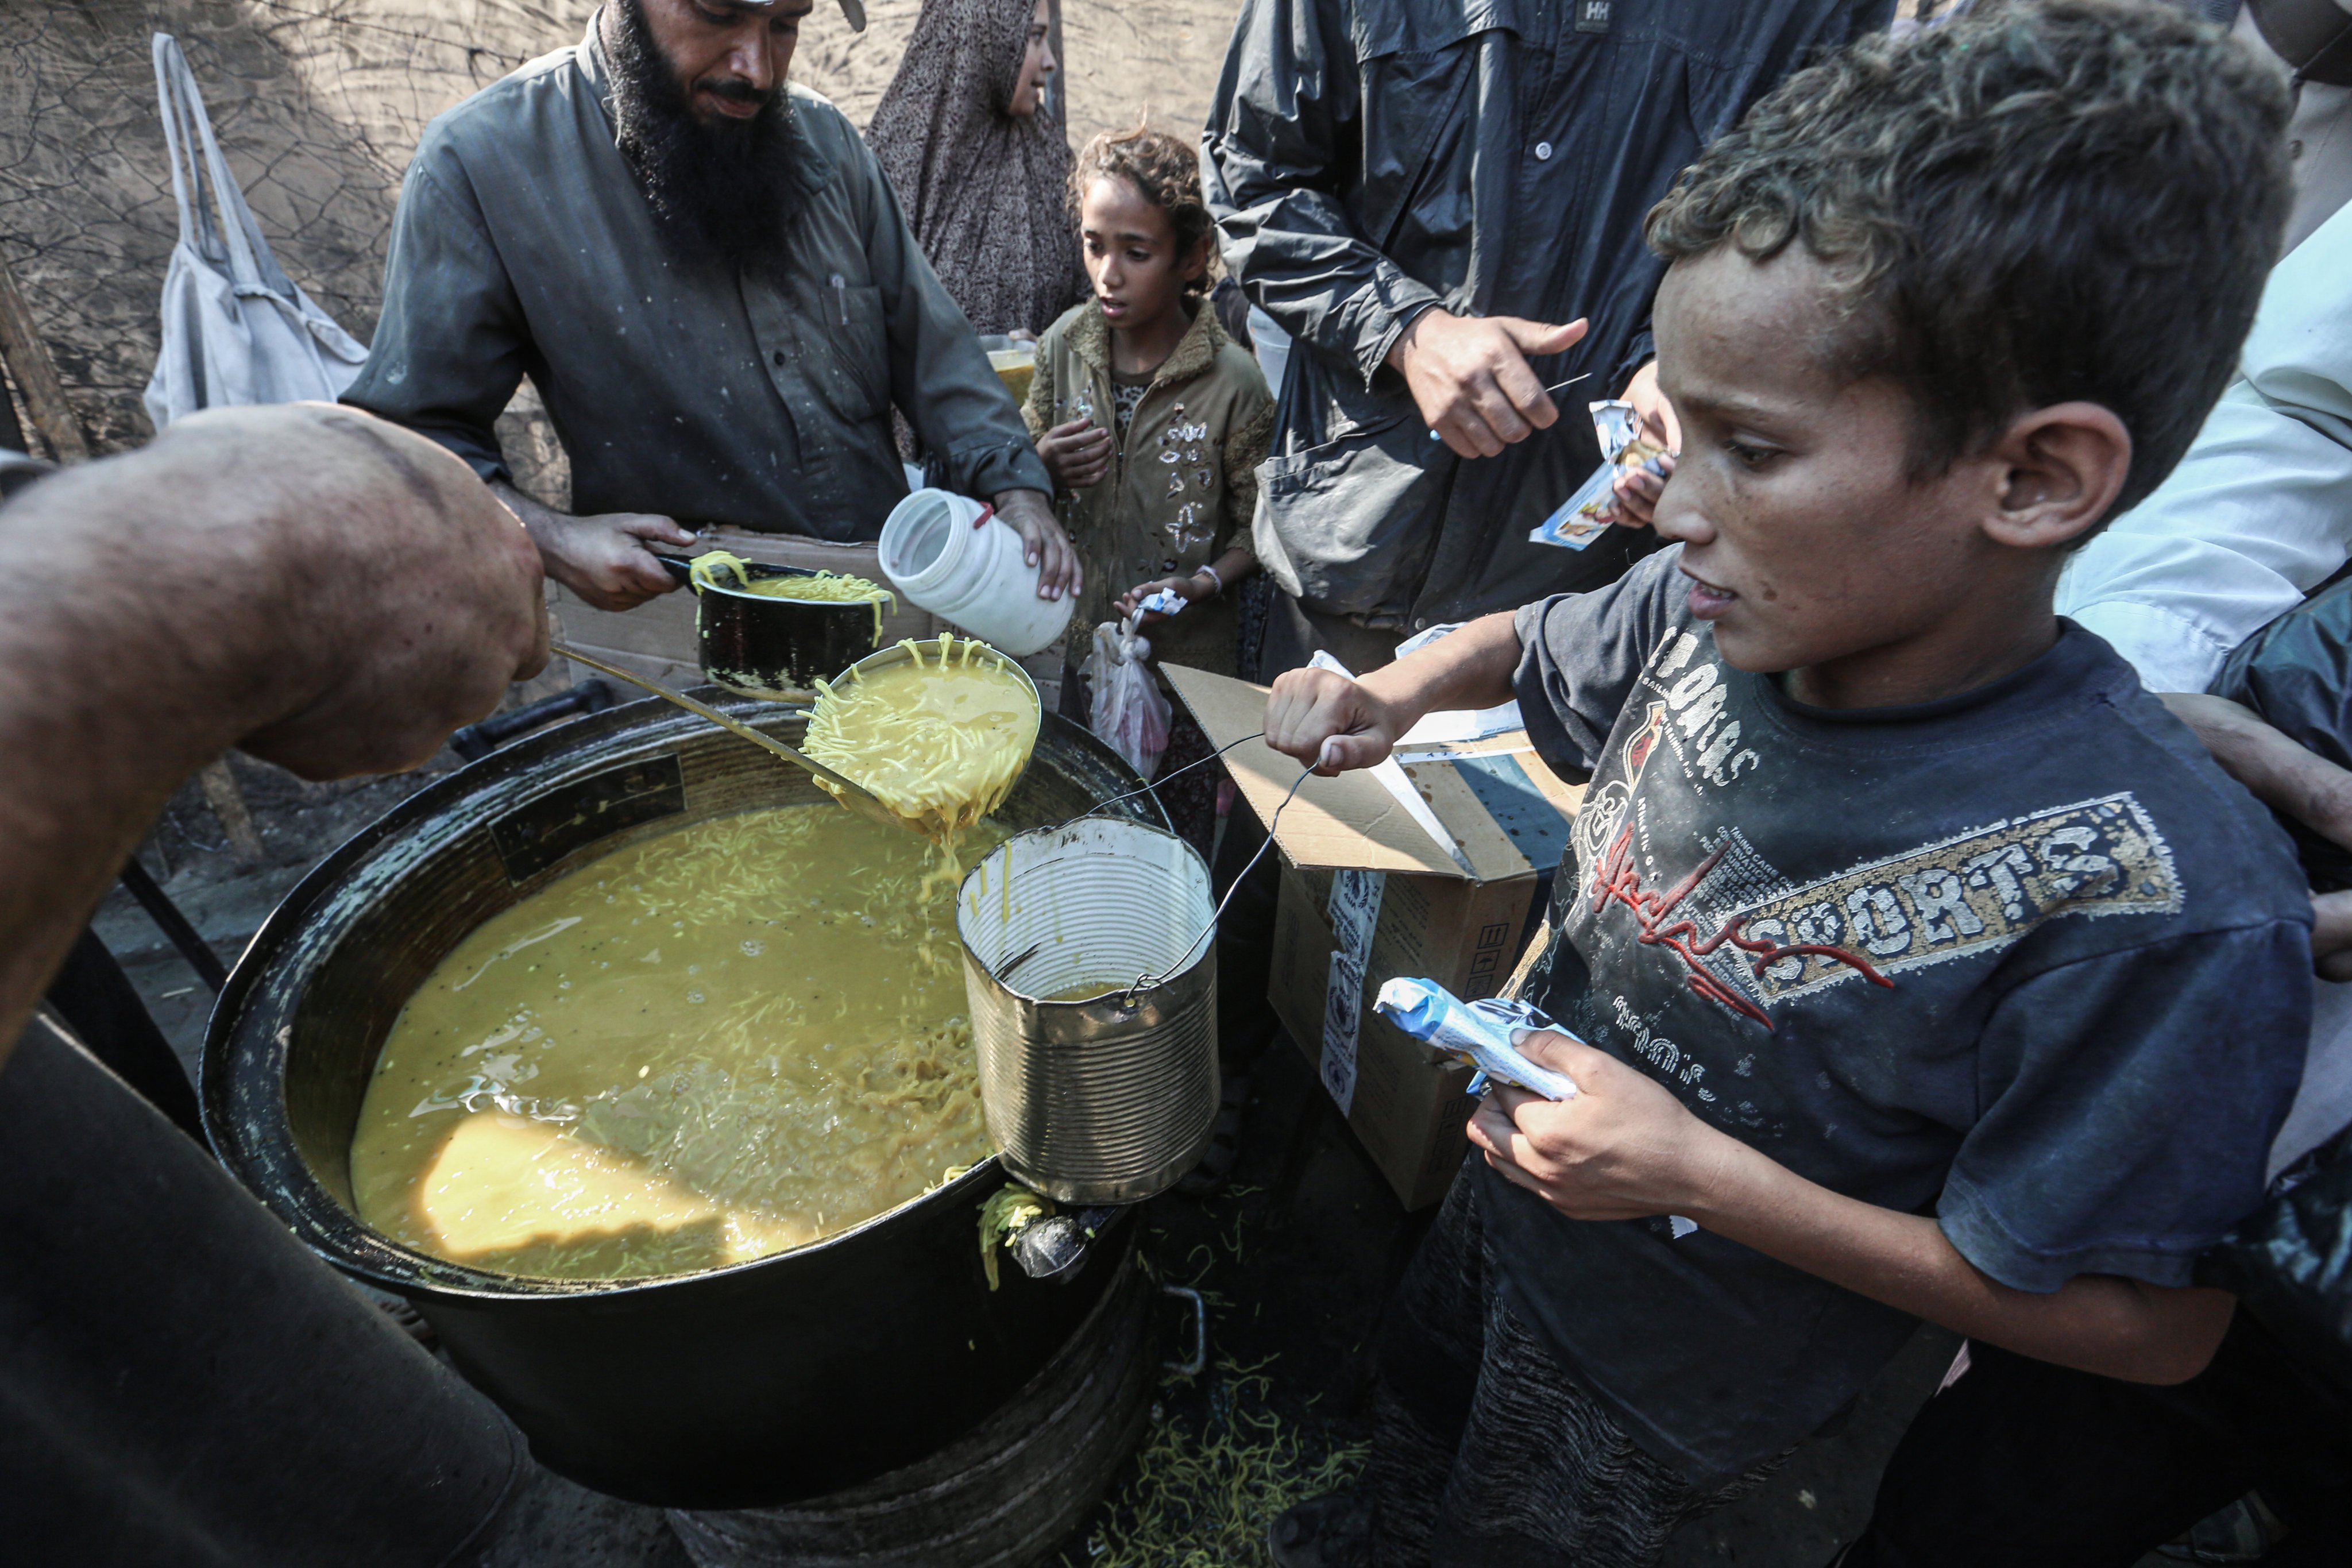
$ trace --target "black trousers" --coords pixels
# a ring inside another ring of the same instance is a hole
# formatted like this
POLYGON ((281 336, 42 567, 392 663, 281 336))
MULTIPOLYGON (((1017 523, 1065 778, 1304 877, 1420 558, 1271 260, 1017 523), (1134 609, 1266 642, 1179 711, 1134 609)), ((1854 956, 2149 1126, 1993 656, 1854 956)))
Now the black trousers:
POLYGON ((1610 1410, 1564 1370, 1509 1306, 1478 1202, 1472 1153, 1385 1310, 1378 1339, 1373 1441, 1362 1485, 1373 1510, 1373 1568, 1654 1568, 1678 1526, 1761 1485, 1787 1456, 1767 1460, 1740 1476, 1696 1483, 1635 1444, 1610 1410))
POLYGON ((2352 1397, 2315 1380, 2249 1313, 2240 1311, 2209 1370, 2185 1384, 2162 1388, 2118 1382, 1971 1343, 1969 1372, 1922 1408, 1887 1465, 1869 1526, 1840 1568, 2129 1568, 2145 1554, 2255 1486, 2288 1523, 2291 1536, 2263 1560, 2264 1568, 2339 1568, 2352 1561, 2352 1397))
POLYGON ((0 1074, 0 1562, 97 1568, 425 1568, 478 1562, 494 1548, 501 1507, 534 1475, 519 1436, 496 1409, 366 1304, 196 1145, 79 1047, 37 1021, 0 1074))

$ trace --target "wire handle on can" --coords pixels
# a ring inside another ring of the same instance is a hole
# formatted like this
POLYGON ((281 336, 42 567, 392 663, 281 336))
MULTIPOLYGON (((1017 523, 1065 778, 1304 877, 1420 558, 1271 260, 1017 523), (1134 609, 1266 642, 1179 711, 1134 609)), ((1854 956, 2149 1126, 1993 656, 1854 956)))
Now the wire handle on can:
MULTIPOLYGON (((1322 761, 1303 768, 1268 821, 1265 839, 1232 882, 1212 913, 1209 922, 1172 963, 1156 974, 1147 971, 1123 992, 1103 994, 1118 996, 1122 1005, 1132 1007, 1139 994, 1164 984, 1190 963, 1193 954, 1213 935, 1231 899, 1275 842, 1274 834, 1283 811, 1322 761)), ((1165 806, 1158 798, 1156 784, 1148 781, 1141 788, 1100 801, 1085 812, 1039 831, 1053 832, 1141 795, 1150 794, 1166 819, 1165 806)), ((1203 757, 1170 772, 1158 782, 1164 782, 1184 772, 1219 761, 1226 751, 1265 736, 1260 731, 1240 738, 1203 757)), ((1011 959, 994 971, 992 977, 1003 984, 1012 971, 1034 954, 1041 943, 1011 959)))
POLYGON ((1138 994, 1163 984, 1189 964, 1194 953, 1215 934, 1227 904, 1275 842, 1275 833, 1283 812, 1318 764, 1311 763, 1303 768, 1267 823, 1266 837, 1230 885, 1203 929, 1169 966, 1155 975, 1148 973, 1139 976, 1124 995, 1130 1005, 1138 994))

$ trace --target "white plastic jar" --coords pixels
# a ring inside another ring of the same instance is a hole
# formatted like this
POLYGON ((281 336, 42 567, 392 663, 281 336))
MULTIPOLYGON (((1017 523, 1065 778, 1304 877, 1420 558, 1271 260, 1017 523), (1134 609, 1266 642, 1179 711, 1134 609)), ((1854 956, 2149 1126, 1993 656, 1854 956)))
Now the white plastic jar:
POLYGON ((1045 649, 1065 631, 1074 608, 1070 595, 1050 600, 1037 597, 1040 569, 1024 561, 1025 547, 1018 531, 977 500, 948 491, 926 489, 914 491, 893 510, 885 522, 878 546, 880 569, 901 595, 915 605, 1011 656, 1024 657, 1045 649))

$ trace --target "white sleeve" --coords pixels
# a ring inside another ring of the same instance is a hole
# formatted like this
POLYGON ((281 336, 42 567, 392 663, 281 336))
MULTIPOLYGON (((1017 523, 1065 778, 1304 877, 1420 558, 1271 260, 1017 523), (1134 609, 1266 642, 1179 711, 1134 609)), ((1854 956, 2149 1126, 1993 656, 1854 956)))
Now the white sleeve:
POLYGON ((2061 578, 2057 608, 2113 642, 2152 689, 2202 689, 2236 645, 2335 574, 2352 554, 2352 207, 2327 222, 2274 269, 2244 353, 2242 376, 2217 404, 2183 461, 2155 492, 2077 552, 2061 578))

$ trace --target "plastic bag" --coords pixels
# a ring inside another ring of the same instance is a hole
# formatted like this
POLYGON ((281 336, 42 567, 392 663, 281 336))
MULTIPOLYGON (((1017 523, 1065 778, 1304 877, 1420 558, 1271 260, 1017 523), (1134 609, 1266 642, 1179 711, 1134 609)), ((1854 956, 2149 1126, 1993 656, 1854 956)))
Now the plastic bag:
POLYGON ((2230 1291, 2296 1356, 2352 1391, 2352 1130, 2347 1130, 2311 1156, 2316 1171, 2265 1203, 2199 1261, 2196 1283, 2230 1291))
POLYGON ((1168 745, 1171 710, 1149 664, 1150 640, 1136 634, 1132 620, 1123 619, 1118 624, 1103 623, 1095 627, 1092 650, 1083 668, 1091 693, 1090 729, 1133 766, 1144 780, 1150 781, 1168 745))
POLYGON ((1500 1081, 1556 1101, 1575 1098, 1579 1089, 1570 1077, 1534 1063, 1515 1048, 1528 1032, 1547 1029, 1567 1034, 1538 1010, 1523 1002, 1492 997, 1465 1004, 1433 981, 1396 976, 1384 982, 1375 1000, 1376 1010, 1409 1036, 1454 1057, 1477 1069, 1465 1092, 1479 1095, 1487 1080, 1500 1081))
POLYGON ((152 49, 180 233, 169 260, 163 290, 161 353, 143 401, 155 427, 206 407, 310 400, 333 402, 356 377, 368 353, 288 278, 277 263, 215 141, 199 87, 175 39, 158 32, 152 49), (205 181, 211 185, 212 208, 203 200, 205 181))

